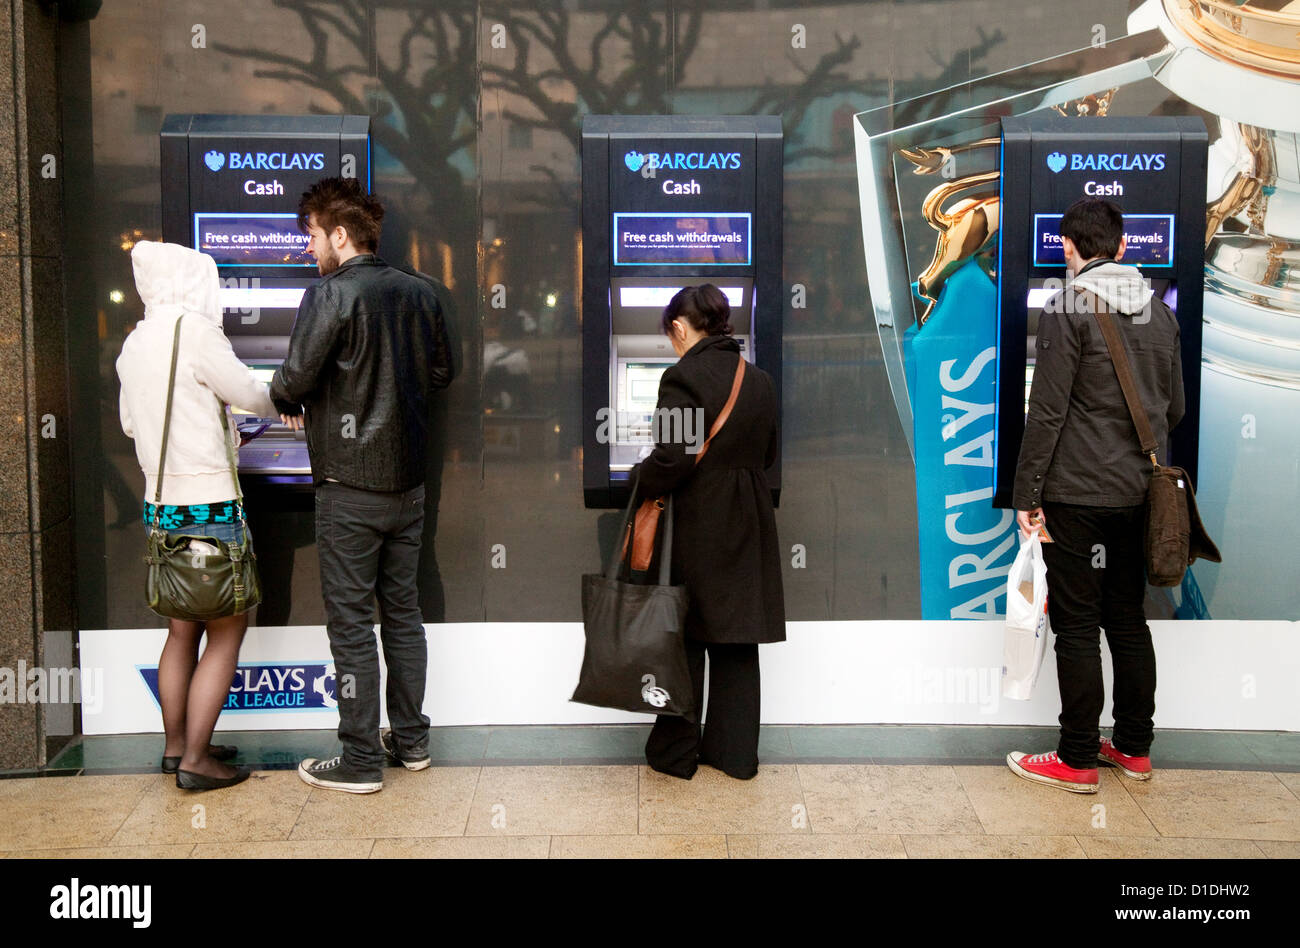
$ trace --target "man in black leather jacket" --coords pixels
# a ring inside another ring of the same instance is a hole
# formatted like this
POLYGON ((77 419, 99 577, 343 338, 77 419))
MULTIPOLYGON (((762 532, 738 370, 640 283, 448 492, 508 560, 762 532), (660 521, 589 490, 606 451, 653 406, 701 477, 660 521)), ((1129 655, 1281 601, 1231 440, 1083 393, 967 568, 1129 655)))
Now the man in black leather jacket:
POLYGON ((428 766, 428 717, 422 713, 428 651, 418 602, 417 575, 421 544, 431 396, 451 382, 457 368, 436 286, 433 280, 390 267, 375 255, 383 213, 382 205, 353 179, 325 179, 303 194, 298 216, 323 279, 304 294, 291 335, 288 354, 272 380, 271 395, 286 421, 296 426, 303 414, 316 494, 316 531, 328 631, 334 663, 343 755, 327 760, 309 758, 300 763, 299 776, 311 785, 357 793, 380 791, 386 754, 414 771, 428 766), (379 733, 379 667, 373 629, 375 595, 379 600, 382 641, 388 673, 386 695, 391 731, 379 733))

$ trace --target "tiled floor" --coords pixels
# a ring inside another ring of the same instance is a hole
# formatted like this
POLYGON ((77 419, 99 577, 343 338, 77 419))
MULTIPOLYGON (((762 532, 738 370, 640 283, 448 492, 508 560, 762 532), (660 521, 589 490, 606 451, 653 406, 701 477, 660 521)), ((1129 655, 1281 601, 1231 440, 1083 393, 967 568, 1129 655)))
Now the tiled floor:
MULTIPOLYGON (((763 726, 758 753, 763 764, 1001 764, 1009 750, 1042 750, 1056 747, 1057 729, 1046 727, 925 726, 854 725, 850 726, 763 726)), ((447 727, 431 729, 430 752, 435 765, 472 767, 547 764, 643 764, 648 725, 618 726, 447 727)), ((1300 772, 1300 732, 1157 731, 1154 753, 1158 766, 1169 768, 1300 772)), ((78 738, 51 761, 46 773, 91 775, 154 772, 161 749, 160 735, 100 735, 78 738)), ((331 756, 339 748, 331 731, 220 732, 216 741, 240 746, 239 762, 269 770, 294 769, 304 756, 331 756)))
POLYGON ((222 741, 239 743, 242 759, 262 768, 237 788, 211 793, 189 794, 154 770, 161 740, 154 735, 86 739, 55 761, 64 777, 0 779, 0 854, 13 857, 579 857, 834 858, 1054 857, 1300 858, 1300 764, 1293 735, 1166 733, 1157 738, 1171 758, 1148 783, 1133 782, 1105 768, 1097 795, 1075 795, 1019 780, 1000 762, 1007 749, 1041 750, 1051 746, 1049 728, 764 728, 761 771, 752 781, 737 781, 704 766, 689 783, 655 773, 640 758, 646 728, 639 727, 434 729, 435 767, 416 773, 390 768, 381 794, 356 796, 308 787, 290 768, 300 758, 330 751, 331 733, 222 734, 222 741))

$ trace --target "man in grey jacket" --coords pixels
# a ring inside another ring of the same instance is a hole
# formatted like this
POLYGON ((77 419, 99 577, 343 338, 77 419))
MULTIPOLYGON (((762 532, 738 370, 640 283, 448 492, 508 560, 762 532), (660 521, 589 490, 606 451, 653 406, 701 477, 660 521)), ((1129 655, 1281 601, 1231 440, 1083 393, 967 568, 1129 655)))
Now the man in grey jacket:
POLYGON ((1137 268, 1119 264, 1124 248, 1122 211, 1113 202, 1085 198, 1068 209, 1059 225, 1070 282, 1044 308, 1037 331, 1035 371, 1012 499, 1024 535, 1039 527, 1051 537, 1043 546, 1062 707, 1058 750, 1034 755, 1012 752, 1007 765, 1021 777, 1080 793, 1097 792, 1099 758, 1133 779, 1149 779, 1156 676, 1154 650, 1143 610, 1146 583, 1144 553, 1145 498, 1152 465, 1144 456, 1095 312, 1110 312, 1127 352, 1138 389, 1161 453, 1168 451, 1168 434, 1185 413, 1178 324, 1173 312, 1156 296, 1137 268), (1114 738, 1101 738, 1098 724, 1105 701, 1098 634, 1104 626, 1114 668, 1114 738))

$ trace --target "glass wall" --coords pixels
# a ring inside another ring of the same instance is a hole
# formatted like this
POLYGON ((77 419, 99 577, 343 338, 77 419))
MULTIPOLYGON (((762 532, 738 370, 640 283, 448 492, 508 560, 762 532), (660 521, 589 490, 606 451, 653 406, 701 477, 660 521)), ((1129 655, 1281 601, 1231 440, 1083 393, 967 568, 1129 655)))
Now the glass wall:
MULTIPOLYGON (((142 474, 118 422, 115 358, 142 309, 131 279, 129 248, 160 235, 159 127, 168 113, 368 113, 374 122, 374 188, 388 208, 380 254, 443 279, 456 297, 467 369, 444 397, 438 439, 444 445, 434 568, 421 577, 427 621, 547 621, 580 619, 579 575, 596 567, 614 515, 583 508, 581 482, 579 130, 584 113, 779 114, 785 127, 784 483, 778 525, 783 545, 806 550, 804 562, 786 559, 786 598, 790 620, 919 618, 916 497, 912 458, 893 402, 868 293, 854 153, 854 114, 981 77, 1086 46, 1099 27, 1119 37, 1131 5, 1123 0, 1054 6, 1035 0, 920 0, 847 3, 568 0, 518 3, 262 0, 223 7, 191 0, 107 4, 90 23, 64 26, 64 111, 71 177, 68 187, 69 257, 83 264, 68 276, 77 434, 78 602, 82 628, 137 628, 160 624, 143 603, 142 474)), ((323 623, 309 505, 271 504, 256 512, 254 526, 269 585, 257 625, 323 623)), ((921 119, 900 106, 899 122, 921 119)))

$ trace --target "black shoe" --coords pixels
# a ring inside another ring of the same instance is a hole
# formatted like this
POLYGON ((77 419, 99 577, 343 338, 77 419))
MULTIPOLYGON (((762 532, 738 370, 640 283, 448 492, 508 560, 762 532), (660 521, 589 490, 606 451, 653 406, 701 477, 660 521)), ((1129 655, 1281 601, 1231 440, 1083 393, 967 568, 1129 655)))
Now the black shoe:
POLYGON ((697 767, 693 766, 687 771, 683 770, 672 770, 663 768, 647 761, 647 765, 656 772, 688 781, 692 779, 696 772, 697 767))
POLYGON ((728 776, 738 780, 749 780, 754 778, 757 773, 757 766, 752 770, 741 773, 725 768, 701 755, 698 762, 722 772, 728 776))
MULTIPOLYGON (((218 761, 226 761, 234 758, 238 752, 237 746, 231 745, 209 745, 209 756, 218 761)), ((164 756, 161 760, 161 772, 165 774, 174 774, 178 772, 181 756, 164 756)))
POLYGON ((354 770, 344 763, 341 756, 325 760, 310 758, 305 759, 299 764, 298 773, 303 781, 313 786, 353 793, 370 793, 382 790, 383 785, 382 776, 377 780, 365 776, 354 770))
POLYGON ((217 778, 178 769, 176 773, 176 787, 183 789, 202 791, 224 788, 240 783, 247 779, 251 773, 250 767, 239 767, 233 776, 226 778, 217 778))
POLYGON ((408 771, 418 771, 428 768, 431 762, 427 747, 427 740, 424 747, 408 750, 398 750, 395 738, 390 730, 385 729, 381 732, 380 742, 387 756, 392 760, 401 763, 408 771))

